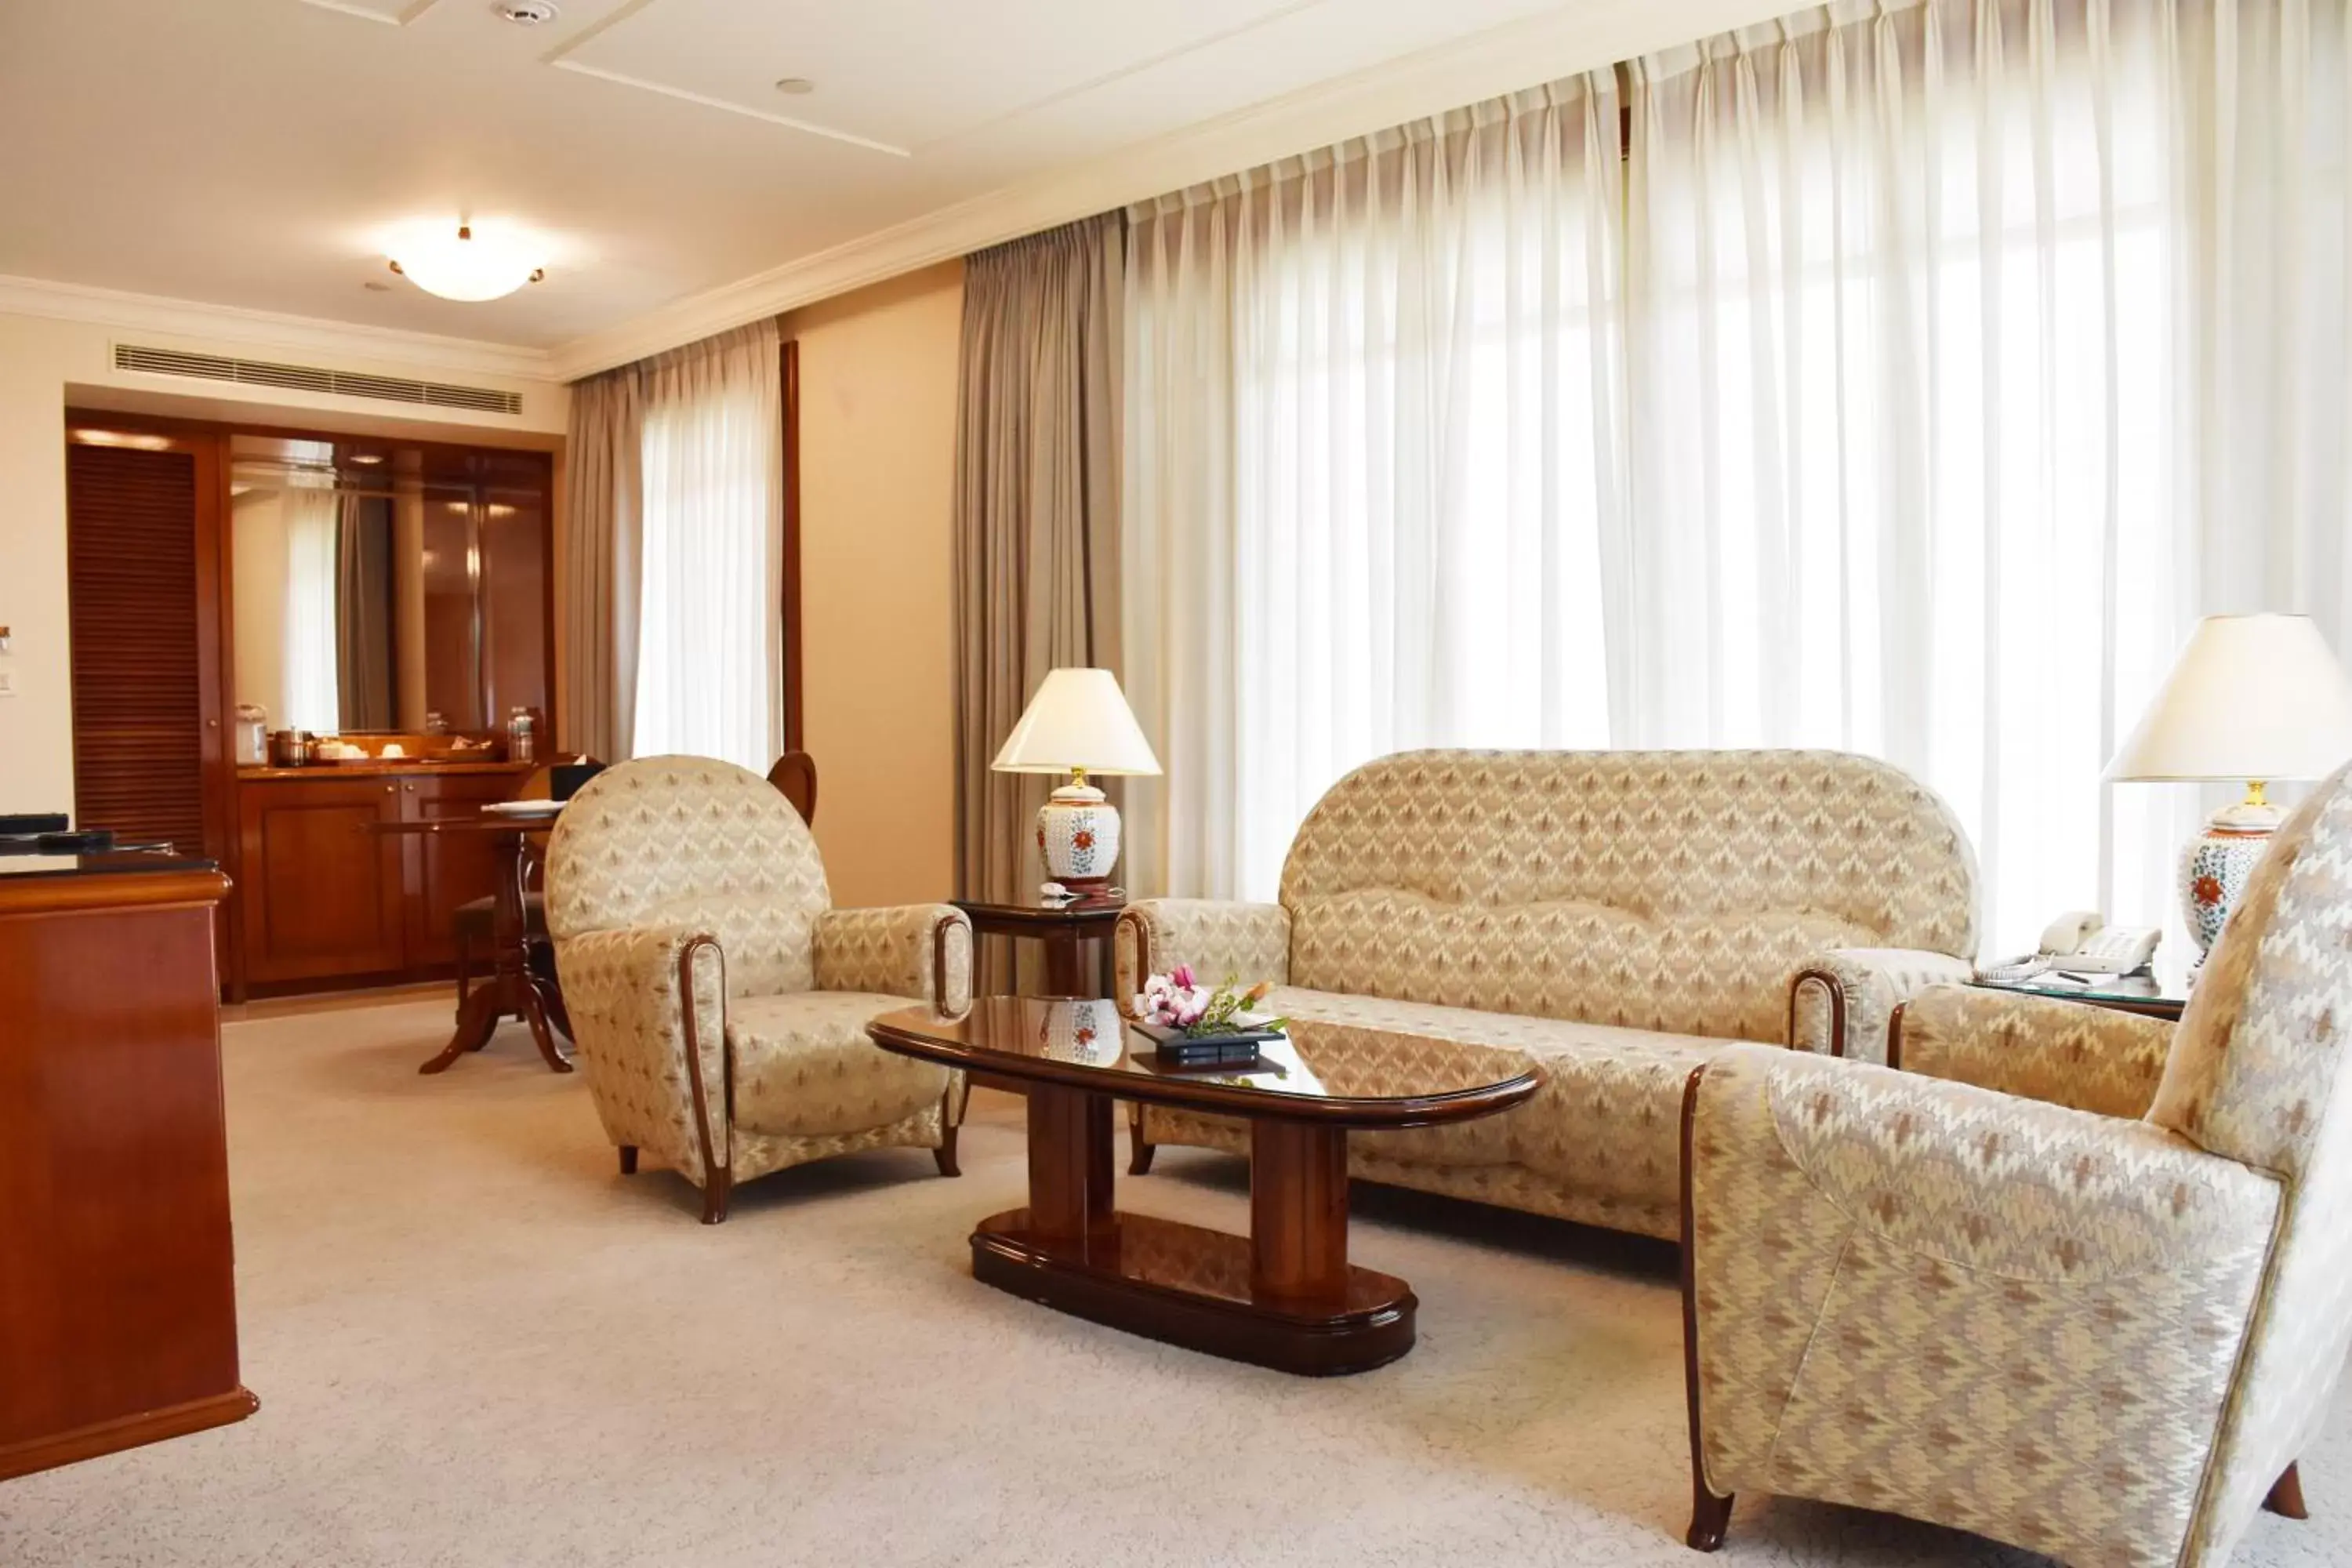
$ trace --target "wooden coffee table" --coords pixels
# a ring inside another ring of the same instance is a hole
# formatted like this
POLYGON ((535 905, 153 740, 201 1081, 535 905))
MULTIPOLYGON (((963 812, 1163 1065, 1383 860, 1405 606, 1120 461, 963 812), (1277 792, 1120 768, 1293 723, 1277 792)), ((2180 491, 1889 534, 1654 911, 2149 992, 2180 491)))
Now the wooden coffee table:
POLYGON ((1254 1071, 1164 1069, 1109 1002, 986 997, 952 1017, 916 1007, 876 1017, 867 1032, 884 1048, 1023 1084, 1028 1106, 1029 1205, 982 1218, 971 1238, 975 1279, 1089 1320, 1222 1356, 1307 1375, 1363 1372, 1402 1356, 1414 1344, 1416 1300, 1405 1280, 1349 1264, 1347 1131, 1431 1126, 1492 1114, 1526 1100, 1539 1087, 1538 1070, 1518 1053, 1340 1026, 1297 1024, 1287 1042, 1266 1046, 1254 1071), (1245 1237, 1114 1208, 1112 1111, 1116 1099, 1245 1119, 1252 1129, 1251 1234, 1245 1237))

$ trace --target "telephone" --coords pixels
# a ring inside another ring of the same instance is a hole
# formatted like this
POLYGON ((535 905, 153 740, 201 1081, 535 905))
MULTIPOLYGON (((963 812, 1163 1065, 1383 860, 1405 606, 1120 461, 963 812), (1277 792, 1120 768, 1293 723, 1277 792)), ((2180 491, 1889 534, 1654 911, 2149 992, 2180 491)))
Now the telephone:
POLYGON ((2163 934, 2158 927, 2107 927, 2102 915, 2095 911, 2069 911, 2054 920, 2042 932, 2037 953, 1988 969, 1986 977, 1998 980, 2020 980, 2052 972, 2068 974, 2108 976, 2134 973, 2148 963, 2163 934))

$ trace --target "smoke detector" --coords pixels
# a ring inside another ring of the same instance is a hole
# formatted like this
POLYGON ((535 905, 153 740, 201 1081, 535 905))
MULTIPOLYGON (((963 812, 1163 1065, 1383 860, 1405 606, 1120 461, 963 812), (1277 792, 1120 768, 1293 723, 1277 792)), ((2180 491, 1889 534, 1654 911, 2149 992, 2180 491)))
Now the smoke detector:
POLYGON ((555 21, 559 15, 558 7, 548 0, 501 0, 495 7, 497 13, 502 19, 519 26, 533 26, 555 21))

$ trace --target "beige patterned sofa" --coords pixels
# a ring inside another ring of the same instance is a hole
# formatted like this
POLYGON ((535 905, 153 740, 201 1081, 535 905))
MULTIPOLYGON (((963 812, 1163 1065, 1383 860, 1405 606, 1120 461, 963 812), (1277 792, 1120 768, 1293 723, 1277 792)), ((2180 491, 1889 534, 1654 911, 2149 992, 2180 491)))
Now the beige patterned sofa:
POLYGON ((587 1087, 626 1173, 643 1151, 703 1188, 705 1223, 723 1221, 733 1184, 789 1165, 870 1148, 908 1145, 933 1150, 940 1172, 952 1176, 964 1089, 958 1073, 878 1049, 864 1032, 868 1018, 917 999, 953 1010, 969 1002, 971 942, 968 918, 947 904, 835 910, 814 841, 797 811, 759 774, 711 759, 669 756, 628 762, 604 771, 568 805, 551 838, 546 876, 546 913, 587 1087))
POLYGON ((2326 1417, 2352 1338, 2352 782, 2339 771, 2281 829, 2248 882, 2178 1027, 2072 1004, 1934 990, 1905 1010, 1902 1072, 1745 1048, 1721 1053, 1689 1087, 1685 1331, 1696 1502, 1690 1544, 1719 1545, 1737 1490, 1790 1494, 1897 1512, 2008 1541, 2072 1563, 2190 1568, 2224 1562, 2260 1505, 2302 1516, 2297 1458, 2326 1417))
MULTIPOLYGON (((1974 864, 1963 833, 1935 795, 1888 764, 1822 752, 1428 752, 1397 754, 1364 766, 1332 786, 1297 832, 1273 905, 1162 899, 1124 910, 1115 933, 1122 996, 1181 961, 1210 977, 1275 983, 1267 1006, 1285 1015, 1505 1047, 1539 1061, 1546 1081, 1537 1099, 1505 1115, 1446 1129, 1360 1135, 1350 1142, 1353 1174, 1660 1237, 1679 1235, 1679 1108, 1690 1071, 1734 1041, 1753 1041, 1882 1060, 1887 1016, 1911 994, 1968 974, 1976 944, 1974 864)), ((1156 1143, 1191 1143, 1244 1152, 1240 1128, 1155 1107, 1135 1123, 1135 1170, 1147 1170, 1156 1143)))

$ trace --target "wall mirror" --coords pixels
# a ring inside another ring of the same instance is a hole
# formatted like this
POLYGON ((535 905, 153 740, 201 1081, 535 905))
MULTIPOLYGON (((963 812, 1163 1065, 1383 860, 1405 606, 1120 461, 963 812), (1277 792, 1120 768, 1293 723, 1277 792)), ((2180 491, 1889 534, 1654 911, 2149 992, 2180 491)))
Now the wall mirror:
POLYGON ((544 454, 355 439, 327 439, 236 434, 229 440, 233 700, 264 710, 268 726, 323 733, 478 733, 500 728, 515 707, 547 711, 551 629, 547 616, 550 463, 544 454))

